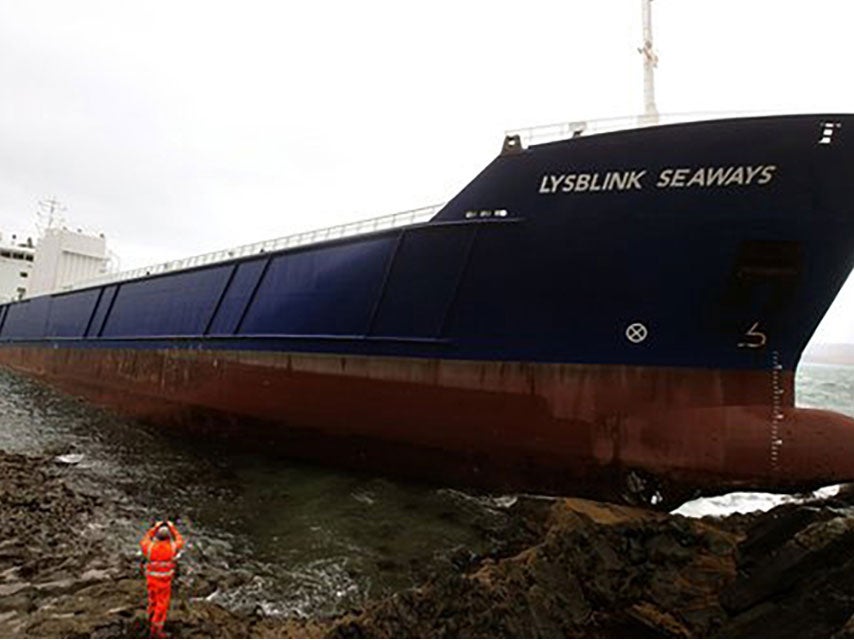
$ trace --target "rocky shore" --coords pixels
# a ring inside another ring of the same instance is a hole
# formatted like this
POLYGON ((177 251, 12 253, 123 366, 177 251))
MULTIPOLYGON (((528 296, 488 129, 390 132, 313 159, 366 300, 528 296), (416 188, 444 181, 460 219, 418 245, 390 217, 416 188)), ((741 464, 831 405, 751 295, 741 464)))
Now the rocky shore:
MULTIPOLYGON (((173 637, 535 637, 574 636, 597 637, 854 637, 854 508, 844 495, 818 502, 784 505, 766 513, 717 519, 693 519, 623 506, 572 499, 534 504, 520 499, 512 509, 517 520, 516 535, 489 557, 456 557, 453 568, 429 578, 423 585, 368 604, 362 610, 327 619, 286 619, 226 610, 209 599, 214 591, 247 577, 213 568, 177 577, 167 632, 173 637)), ((52 458, 0 454, 0 637, 145 637, 145 589, 137 557, 117 547, 108 535, 110 506, 101 496, 71 488, 66 469, 52 458)))

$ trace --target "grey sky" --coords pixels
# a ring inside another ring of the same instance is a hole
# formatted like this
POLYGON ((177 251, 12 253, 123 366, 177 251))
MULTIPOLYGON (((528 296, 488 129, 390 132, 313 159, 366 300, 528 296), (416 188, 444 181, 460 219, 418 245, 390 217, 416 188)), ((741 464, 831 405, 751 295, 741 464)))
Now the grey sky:
MULTIPOLYGON (((505 128, 637 113, 642 108, 639 0, 524 2, 252 2, 61 2, 0 0, 0 231, 32 233, 36 201, 52 194, 65 203, 70 224, 104 232, 127 268, 304 230, 444 201, 467 183, 498 151, 505 128)), ((780 109, 792 111, 854 111, 854 85, 847 81, 847 65, 854 57, 854 3, 843 1, 782 2, 778 0, 654 0, 655 46, 662 60, 657 73, 658 106, 662 112, 780 109)), ((854 281, 849 281, 817 339, 854 341, 854 281)))

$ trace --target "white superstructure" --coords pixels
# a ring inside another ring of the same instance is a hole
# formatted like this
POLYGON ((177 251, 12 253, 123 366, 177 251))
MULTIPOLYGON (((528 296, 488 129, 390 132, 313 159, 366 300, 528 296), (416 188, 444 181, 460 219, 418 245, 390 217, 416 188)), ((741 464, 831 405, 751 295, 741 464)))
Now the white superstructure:
POLYGON ((31 238, 21 243, 15 235, 5 239, 0 233, 0 303, 22 299, 29 291, 33 270, 35 252, 31 238))
POLYGON ((36 247, 32 280, 26 292, 27 297, 55 291, 88 280, 104 275, 107 270, 109 257, 104 236, 87 234, 80 231, 72 231, 65 228, 52 227, 45 230, 36 247))

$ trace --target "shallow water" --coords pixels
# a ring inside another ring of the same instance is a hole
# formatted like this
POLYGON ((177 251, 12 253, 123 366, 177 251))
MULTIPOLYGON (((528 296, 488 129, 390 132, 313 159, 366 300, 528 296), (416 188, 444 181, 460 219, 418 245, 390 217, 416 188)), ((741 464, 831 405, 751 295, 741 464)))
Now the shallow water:
MULTIPOLYGON (((177 519, 191 542, 183 564, 188 575, 209 564, 252 577, 239 586, 218 592, 213 599, 233 608, 261 608, 268 613, 327 614, 357 606, 365 599, 417 584, 426 574, 461 554, 484 553, 498 541, 510 519, 505 509, 512 497, 471 496, 458 491, 401 482, 257 456, 236 455, 218 446, 169 438, 148 427, 115 416, 16 375, 0 370, 0 450, 71 457, 67 474, 79 487, 102 494, 115 506, 108 524, 117 544, 131 552, 150 521, 164 517, 177 519)), ((798 405, 833 409, 854 416, 854 368, 803 365, 797 377, 798 405)), ((765 493, 718 497, 704 509, 745 510, 774 506, 776 498, 765 493)))
POLYGON ((365 599, 417 584, 427 573, 460 554, 485 553, 501 536, 501 529, 510 521, 501 498, 470 496, 457 491, 395 481, 258 456, 234 455, 226 449, 164 437, 154 429, 120 418, 9 372, 0 371, 0 448, 14 452, 58 455, 79 463, 68 466, 67 474, 78 487, 105 495, 115 508, 109 526, 118 544, 131 553, 150 521, 164 517, 177 519, 190 541, 183 565, 189 574, 205 563, 252 575, 252 579, 237 587, 218 592, 213 599, 237 608, 261 606, 266 612, 304 614, 331 613, 357 605, 365 599))

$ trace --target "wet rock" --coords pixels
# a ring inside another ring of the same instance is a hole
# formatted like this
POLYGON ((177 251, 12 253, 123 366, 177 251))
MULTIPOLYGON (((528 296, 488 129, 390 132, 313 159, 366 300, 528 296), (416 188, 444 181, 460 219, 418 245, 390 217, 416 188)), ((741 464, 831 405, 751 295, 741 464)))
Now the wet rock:
POLYGON ((32 589, 28 587, 26 589, 20 590, 13 594, 0 598, 0 611, 13 611, 17 613, 29 613, 35 609, 35 602, 34 593, 32 589))
POLYGON ((80 580, 84 582, 95 582, 110 579, 113 573, 107 570, 92 568, 82 574, 80 580))
POLYGON ((215 580, 199 576, 197 576, 187 583, 193 598, 198 599, 204 599, 212 595, 218 590, 218 586, 215 580))
POLYGON ((447 636, 502 636, 675 637, 717 636, 850 637, 854 634, 854 541, 852 513, 838 499, 809 505, 786 505, 766 514, 719 519, 694 520, 578 500, 568 500, 553 508, 540 541, 517 555, 490 559, 460 576, 431 578, 423 587, 370 605, 361 612, 330 622, 329 634, 336 637, 447 636))
POLYGON ((711 530, 701 523, 634 509, 569 499, 553 507, 543 541, 515 556, 484 563, 477 571, 465 575, 434 579, 422 588, 368 607, 364 613, 336 622, 329 631, 333 637, 450 636, 475 637, 543 637, 589 635, 704 635, 725 615, 714 596, 721 583, 736 573, 732 557, 736 541, 728 533, 711 530))
MULTIPOLYGON (((208 598, 219 590, 236 589, 253 581, 251 572, 199 564, 178 575, 167 630, 172 637, 544 637, 567 636, 608 637, 817 636, 854 637, 854 510, 843 495, 820 502, 784 505, 770 512, 721 518, 690 519, 641 509, 574 499, 541 501, 520 498, 506 506, 510 525, 498 528, 485 521, 482 534, 490 540, 492 552, 478 557, 460 548, 449 553, 446 562, 419 586, 367 604, 363 609, 330 619, 284 619, 267 616, 259 610, 228 611, 208 598)), ((0 454, 0 637, 146 637, 145 586, 136 557, 111 547, 104 528, 95 525, 110 512, 102 498, 73 491, 62 479, 70 470, 50 459, 0 454)))
POLYGON ((854 638, 854 615, 852 615, 847 621, 832 637, 835 638, 854 638))
POLYGON ((766 633, 770 627, 783 637, 817 637, 831 635, 845 626, 854 608, 854 516, 832 508, 803 508, 784 505, 767 514, 767 520, 751 531, 742 545, 747 551, 739 554, 740 561, 738 578, 721 592, 721 601, 733 616, 721 629, 721 633, 737 636, 750 636, 766 633), (773 537, 777 544, 768 544, 768 522, 779 522, 789 537, 778 534, 773 537))
POLYGON ((0 599, 13 595, 25 589, 31 588, 30 583, 20 582, 8 582, 0 585, 0 599))

